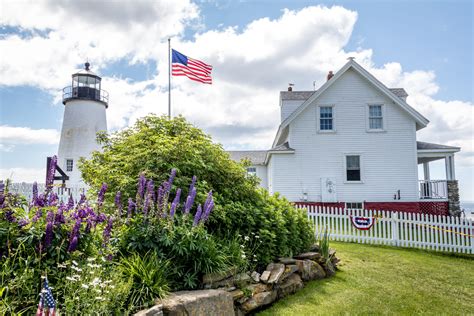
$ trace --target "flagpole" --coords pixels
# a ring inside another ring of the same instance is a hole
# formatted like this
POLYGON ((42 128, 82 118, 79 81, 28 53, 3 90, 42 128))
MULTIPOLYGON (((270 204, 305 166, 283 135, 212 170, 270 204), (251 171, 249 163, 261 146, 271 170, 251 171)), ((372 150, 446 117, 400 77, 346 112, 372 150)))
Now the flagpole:
POLYGON ((170 43, 171 39, 169 37, 168 40, 168 63, 169 69, 168 74, 169 78, 168 83, 168 93, 169 95, 168 100, 168 118, 171 119, 171 56, 170 58, 171 48, 170 43))

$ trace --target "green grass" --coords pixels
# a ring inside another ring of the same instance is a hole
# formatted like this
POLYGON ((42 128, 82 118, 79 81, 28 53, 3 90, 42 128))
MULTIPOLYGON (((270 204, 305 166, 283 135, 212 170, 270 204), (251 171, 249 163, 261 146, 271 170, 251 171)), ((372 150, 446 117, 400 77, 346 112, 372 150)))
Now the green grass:
POLYGON ((474 260, 472 256, 457 256, 418 250, 335 242, 331 242, 331 247, 337 249, 337 255, 341 260, 338 272, 334 277, 320 281, 311 281, 299 292, 276 303, 270 308, 258 314, 259 316, 274 315, 349 315, 366 314, 410 315, 419 314, 442 315, 474 315, 474 260))

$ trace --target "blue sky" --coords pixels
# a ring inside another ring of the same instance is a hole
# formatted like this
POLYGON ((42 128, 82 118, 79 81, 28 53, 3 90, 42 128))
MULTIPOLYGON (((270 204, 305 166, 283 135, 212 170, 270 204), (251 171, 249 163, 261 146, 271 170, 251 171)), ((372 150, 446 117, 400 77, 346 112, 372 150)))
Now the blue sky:
MULTIPOLYGON (((311 89, 313 80, 321 83, 328 66, 337 71, 349 54, 390 87, 403 86, 410 94, 409 102, 431 121, 430 126, 419 133, 419 139, 464 147, 456 157, 457 176, 461 182, 462 200, 474 200, 473 141, 473 4, 469 1, 200 1, 192 3, 182 0, 165 3, 142 1, 110 7, 112 2, 97 4, 90 11, 79 2, 67 5, 60 1, 28 2, 4 1, 4 12, 0 18, 0 67, 1 71, 0 84, 0 168, 2 177, 11 175, 25 181, 42 174, 46 156, 56 153, 63 112, 59 91, 69 83, 71 74, 88 57, 94 69, 104 77, 104 88, 111 93, 108 121, 109 129, 115 130, 128 126, 137 118, 151 112, 160 114, 166 112, 166 38, 172 36, 173 47, 193 57, 200 58, 214 65, 215 73, 213 89, 173 79, 173 94, 176 98, 175 114, 181 114, 210 133, 228 149, 269 148, 278 124, 277 91, 285 89, 288 82, 295 82, 297 90, 311 89), (295 56, 303 63, 294 65, 295 56), (264 122, 258 119, 263 115, 269 119, 264 122), (265 46, 257 45, 263 37, 265 46), (77 15, 81 11, 89 20, 77 15), (285 64, 276 69, 274 63, 285 64), (245 77, 248 72, 254 80, 245 77), (318 4, 326 7, 317 9, 318 4)), ((443 163, 435 163, 432 172, 440 178, 444 177, 443 163)))

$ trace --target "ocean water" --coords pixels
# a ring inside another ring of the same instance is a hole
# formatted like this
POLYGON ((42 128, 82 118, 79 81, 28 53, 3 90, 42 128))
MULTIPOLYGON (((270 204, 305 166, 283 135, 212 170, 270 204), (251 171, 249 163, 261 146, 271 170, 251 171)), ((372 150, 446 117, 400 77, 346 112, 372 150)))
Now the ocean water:
POLYGON ((460 202, 461 206, 461 210, 464 210, 465 215, 470 218, 473 219, 474 219, 474 201, 462 201, 460 202))

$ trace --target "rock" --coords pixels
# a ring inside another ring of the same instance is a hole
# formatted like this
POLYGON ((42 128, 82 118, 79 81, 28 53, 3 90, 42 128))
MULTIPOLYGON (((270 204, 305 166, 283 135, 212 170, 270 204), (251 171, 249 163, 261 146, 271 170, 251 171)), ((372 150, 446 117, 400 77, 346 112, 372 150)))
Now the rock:
POLYGON ((265 271, 261 274, 260 279, 262 282, 267 283, 268 279, 269 279, 270 275, 271 272, 267 270, 265 271))
POLYGON ((230 292, 229 292, 232 296, 234 301, 239 299, 243 297, 244 296, 244 292, 242 290, 238 289, 235 290, 230 292))
POLYGON ((230 293, 220 290, 199 290, 195 291, 182 291, 173 293, 160 301, 163 306, 163 314, 171 316, 185 316, 190 315, 203 316, 234 315, 234 308, 232 296, 230 293))
POLYGON ((310 251, 313 252, 320 252, 320 248, 318 244, 314 244, 310 247, 310 251))
POLYGON ((235 274, 237 270, 235 267, 232 267, 226 270, 214 273, 205 274, 203 277, 202 283, 205 284, 209 284, 217 282, 228 278, 235 274))
POLYGON ((329 257, 331 258, 332 257, 336 254, 336 250, 334 249, 329 249, 329 257))
POLYGON ((161 304, 153 306, 149 309, 140 311, 134 314, 134 316, 163 316, 162 306, 161 304))
POLYGON ((260 280, 260 274, 258 272, 254 271, 251 273, 251 277, 254 282, 258 283, 260 280))
POLYGON ((307 260, 305 259, 315 260, 319 260, 317 259, 321 258, 321 254, 317 252, 305 252, 307 253, 303 253, 296 256, 294 258, 301 260, 307 260))
POLYGON ((288 277, 298 271, 299 269, 297 265, 286 265, 284 273, 282 274, 280 278, 277 282, 277 283, 281 283, 282 282, 288 277))
POLYGON ((269 291, 271 288, 271 286, 262 283, 258 283, 256 284, 252 284, 245 288, 250 291, 251 291, 252 295, 254 295, 262 292, 269 291))
POLYGON ((252 280, 252 279, 248 273, 239 273, 241 274, 237 274, 234 278, 234 284, 239 287, 244 287, 253 281, 252 280))
POLYGON ((269 277, 267 283, 271 284, 276 283, 284 272, 285 270, 285 265, 281 263, 271 263, 267 266, 267 270, 271 272, 269 277))
POLYGON ((230 288, 234 286, 234 277, 229 277, 229 278, 215 282, 211 283, 204 284, 204 288, 207 289, 227 288, 230 288))
POLYGON ((248 300, 241 305, 241 308, 244 313, 247 313, 251 311, 274 302, 277 297, 277 295, 276 291, 270 291, 266 292, 258 293, 248 300))
POLYGON ((303 282, 301 278, 298 274, 293 273, 288 277, 287 277, 283 283, 279 285, 277 290, 278 298, 282 298, 296 292, 304 286, 303 282))
POLYGON ((334 275, 336 271, 335 272, 335 267, 331 261, 329 261, 324 265, 324 269, 325 271, 327 276, 332 276, 334 275))
POLYGON ((230 287, 224 289, 228 292, 230 292, 236 290, 236 287, 234 286, 230 287))
POLYGON ((244 313, 240 308, 237 307, 233 310, 235 311, 235 315, 233 316, 242 316, 246 315, 244 313))
POLYGON ((292 258, 289 258, 283 257, 278 259, 279 262, 284 264, 286 265, 290 264, 294 264, 296 263, 296 259, 292 258))
POLYGON ((324 269, 317 263, 311 260, 299 260, 298 259, 297 264, 301 277, 304 281, 308 281, 316 279, 321 279, 325 277, 326 273, 324 269))

